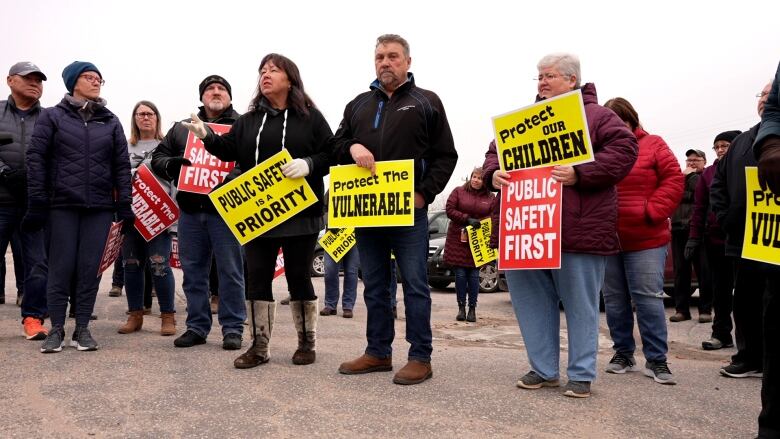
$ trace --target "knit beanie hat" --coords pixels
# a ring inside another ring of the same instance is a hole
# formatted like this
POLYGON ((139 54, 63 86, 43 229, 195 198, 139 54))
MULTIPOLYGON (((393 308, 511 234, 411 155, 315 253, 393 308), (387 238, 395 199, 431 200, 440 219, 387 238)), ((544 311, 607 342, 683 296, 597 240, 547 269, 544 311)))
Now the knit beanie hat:
POLYGON ((210 84, 214 83, 218 83, 222 85, 226 88, 229 95, 232 101, 232 89, 229 83, 222 77, 218 75, 209 75, 200 83, 199 88, 199 100, 202 101, 202 97, 206 89, 210 84))
POLYGON ((737 130, 734 130, 730 131, 726 131, 721 133, 716 136, 713 142, 714 143, 715 143, 721 140, 724 140, 730 143, 740 134, 741 134, 741 131, 737 130))
POLYGON ((79 76, 84 72, 89 71, 97 73, 102 79, 102 75, 95 65, 89 62, 79 61, 75 61, 66 67, 65 67, 62 73, 62 77, 69 94, 73 94, 74 87, 79 76))

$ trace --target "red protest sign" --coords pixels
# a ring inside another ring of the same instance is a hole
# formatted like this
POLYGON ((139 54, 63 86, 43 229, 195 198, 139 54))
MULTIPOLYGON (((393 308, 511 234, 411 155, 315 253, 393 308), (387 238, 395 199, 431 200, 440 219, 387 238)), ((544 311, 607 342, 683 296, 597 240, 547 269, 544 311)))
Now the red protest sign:
POLYGON ((147 242, 175 223, 179 217, 179 210, 175 203, 147 166, 145 164, 140 166, 134 176, 132 184, 132 210, 136 217, 134 225, 141 235, 147 242))
POLYGON ((105 270, 112 265, 119 255, 121 251, 124 236, 121 233, 122 221, 114 222, 111 225, 98 269, 97 277, 100 277, 105 270))
POLYGON ((284 264, 284 259, 282 250, 280 249, 278 254, 277 256, 275 269, 274 278, 275 279, 285 273, 284 264))
MULTIPOLYGON (((193 166, 182 166, 179 176, 177 190, 182 191, 207 194, 217 185, 223 181, 225 177, 235 166, 235 162, 225 162, 220 160, 206 151, 202 141, 189 131, 183 158, 189 159, 193 166)), ((230 125, 206 123, 216 134, 221 136, 229 132, 231 128, 230 125)))
POLYGON ((179 257, 178 243, 178 239, 177 235, 172 235, 171 250, 169 261, 169 265, 173 268, 181 269, 181 261, 179 257))
POLYGON ((562 186, 551 177, 553 166, 533 169, 510 171, 510 184, 501 188, 501 216, 499 222, 499 253, 498 268, 503 270, 514 269, 559 269, 561 264, 561 206, 562 186))

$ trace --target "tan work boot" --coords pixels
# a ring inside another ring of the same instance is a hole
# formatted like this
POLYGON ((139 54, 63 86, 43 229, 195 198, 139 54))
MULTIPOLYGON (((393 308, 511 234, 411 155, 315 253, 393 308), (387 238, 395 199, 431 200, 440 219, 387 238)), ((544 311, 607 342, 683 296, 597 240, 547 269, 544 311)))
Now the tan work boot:
POLYGON ((276 302, 254 300, 249 302, 250 306, 248 310, 252 324, 253 338, 252 344, 248 350, 234 360, 234 367, 241 369, 252 368, 269 361, 270 357, 270 348, 269 346, 275 319, 276 302))
POLYGON ((162 312, 161 315, 161 325, 160 334, 163 336, 170 336, 176 334, 176 328, 175 313, 171 312, 162 312))
POLYGON ((432 371, 431 364, 415 360, 409 360, 407 364, 400 370, 396 373, 392 381, 397 384, 406 385, 418 384, 432 377, 432 371))
POLYGON ((314 363, 316 359, 315 342, 316 344, 316 328, 318 317, 318 300, 310 301, 290 301, 290 307, 298 337, 298 347, 292 358, 293 364, 300 365, 306 365, 314 363))
POLYGON ((354 360, 348 361, 341 364, 338 371, 343 374, 361 374, 374 372, 389 371, 393 370, 392 361, 392 357, 389 357, 382 359, 364 353, 363 355, 354 360))
POLYGON ((143 318, 144 310, 137 310, 135 311, 131 311, 128 317, 127 321, 123 326, 118 329, 118 333, 123 334, 127 334, 138 331, 142 328, 143 322, 143 318))

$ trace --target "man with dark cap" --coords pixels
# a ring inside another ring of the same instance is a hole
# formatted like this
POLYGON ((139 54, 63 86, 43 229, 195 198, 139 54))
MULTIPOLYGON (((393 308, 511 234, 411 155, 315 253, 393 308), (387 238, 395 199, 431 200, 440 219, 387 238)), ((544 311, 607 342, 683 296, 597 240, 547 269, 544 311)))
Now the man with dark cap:
MULTIPOLYGON (((244 321, 246 317, 242 248, 218 213, 207 195, 179 191, 176 197, 181 213, 178 225, 179 253, 184 275, 183 288, 187 301, 187 331, 173 342, 176 347, 190 347, 204 343, 213 323, 210 308, 209 277, 212 257, 216 258, 219 283, 219 300, 218 317, 223 333, 223 349, 236 350, 241 348, 244 321)), ((199 84, 199 96, 202 103, 197 117, 206 122, 231 125, 238 119, 239 115, 232 107, 232 90, 230 84, 220 75, 209 75, 199 84)), ((152 165, 155 173, 177 184, 181 167, 192 165, 184 156, 189 130, 177 122, 168 132, 153 154, 152 165)), ((236 169, 226 180, 240 172, 236 169)))
POLYGON ((674 286, 673 297, 675 301, 676 313, 668 319, 672 322, 679 322, 691 319, 690 308, 690 298, 692 294, 691 281, 692 265, 695 270, 699 286, 699 296, 698 307, 700 323, 707 323, 712 321, 711 311, 712 299, 711 284, 708 279, 709 275, 706 266, 706 262, 703 257, 696 257, 691 261, 686 260, 684 254, 685 247, 689 237, 689 223, 694 204, 694 194, 698 182, 706 164, 706 156, 704 152, 698 149, 689 149, 686 153, 686 167, 683 171, 685 182, 683 197, 680 204, 672 216, 672 250, 674 274, 674 286))
POLYGON ((46 297, 47 266, 43 232, 21 230, 20 225, 26 209, 27 185, 27 173, 25 163, 25 154, 30 144, 34 126, 41 111, 40 100, 46 75, 32 62, 18 62, 10 68, 7 81, 11 94, 6 101, 0 101, 0 131, 10 135, 10 142, 0 147, 0 249, 4 254, 12 237, 17 233, 21 243, 23 260, 14 260, 15 264, 20 264, 23 268, 23 295, 21 303, 21 312, 25 338, 29 340, 43 340, 49 332, 42 326, 44 318, 48 313, 46 297))
POLYGON ((688 261, 696 257, 703 240, 704 244, 704 253, 712 282, 714 318, 712 328, 712 335, 710 339, 702 342, 702 349, 707 350, 715 350, 733 346, 733 339, 731 333, 733 326, 731 318, 732 304, 732 293, 734 286, 733 261, 725 253, 725 235, 710 205, 710 190, 717 167, 720 161, 726 154, 731 143, 742 131, 734 130, 720 133, 715 137, 713 149, 716 155, 716 159, 713 164, 705 169, 697 185, 694 197, 694 208, 690 221, 690 234, 685 250, 685 256, 688 261))

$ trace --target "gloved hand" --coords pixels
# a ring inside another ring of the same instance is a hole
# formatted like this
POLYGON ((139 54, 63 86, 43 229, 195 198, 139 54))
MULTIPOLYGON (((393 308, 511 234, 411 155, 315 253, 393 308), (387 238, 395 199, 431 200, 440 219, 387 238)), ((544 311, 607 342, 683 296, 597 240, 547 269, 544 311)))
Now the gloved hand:
POLYGON ((197 137, 200 139, 202 139, 206 137, 208 133, 205 123, 193 112, 191 115, 191 122, 181 122, 183 126, 184 126, 197 137))
POLYGON ((686 261, 692 261, 694 258, 701 244, 701 238, 689 238, 685 246, 684 253, 684 257, 686 261))
POLYGON ((134 228, 135 216, 133 212, 129 203, 127 204, 122 204, 118 205, 116 209, 117 213, 117 219, 122 221, 122 226, 121 233, 126 234, 134 228))
POLYGON ((763 140, 761 154, 758 163, 758 176, 762 186, 766 185, 774 194, 780 194, 780 137, 776 136, 770 136, 763 140))
POLYGON ((27 176, 26 169, 18 169, 14 170, 9 168, 0 175, 5 185, 11 194, 18 202, 22 202, 26 201, 27 191, 27 176))
POLYGON ((192 165, 191 161, 183 157, 170 157, 165 166, 166 171, 171 179, 178 178, 182 165, 190 166, 192 165))
POLYGON ((48 219, 48 209, 44 207, 30 205, 21 223, 21 229, 26 232, 35 232, 42 229, 45 226, 48 219))
POLYGON ((479 228, 480 226, 480 221, 476 219, 469 217, 467 217, 466 221, 467 225, 472 227, 475 228, 479 228))
POLYGON ((280 169, 285 176, 289 178, 294 179, 305 177, 310 174, 310 170, 309 165, 305 159, 297 158, 289 162, 282 165, 280 169))

